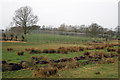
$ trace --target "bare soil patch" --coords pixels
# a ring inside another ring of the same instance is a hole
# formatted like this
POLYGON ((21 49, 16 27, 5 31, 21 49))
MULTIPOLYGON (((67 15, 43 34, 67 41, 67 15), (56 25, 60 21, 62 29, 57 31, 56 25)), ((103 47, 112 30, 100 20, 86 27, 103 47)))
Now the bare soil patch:
POLYGON ((1 42, 6 42, 17 43, 25 43, 27 42, 19 41, 0 41, 1 42))

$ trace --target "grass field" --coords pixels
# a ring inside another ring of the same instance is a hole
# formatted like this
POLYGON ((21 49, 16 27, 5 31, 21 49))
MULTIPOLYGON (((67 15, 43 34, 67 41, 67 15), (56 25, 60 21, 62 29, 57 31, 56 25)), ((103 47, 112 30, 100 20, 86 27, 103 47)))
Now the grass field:
POLYGON ((57 48, 63 46, 65 47, 70 46, 77 46, 82 45, 82 40, 92 41, 94 39, 91 39, 83 37, 76 37, 72 36, 74 37, 68 36, 53 35, 45 34, 34 34, 30 35, 27 35, 27 40, 29 40, 25 43, 15 43, 3 42, 2 45, 3 46, 2 49, 3 54, 2 55, 3 58, 1 59, 6 60, 9 62, 18 62, 20 61, 29 59, 32 56, 38 56, 43 55, 49 57, 53 59, 56 59, 64 57, 71 57, 76 56, 82 54, 80 53, 71 54, 73 53, 69 54, 71 55, 63 54, 37 54, 29 55, 26 51, 24 56, 16 56, 15 52, 16 53, 18 51, 24 50, 26 48, 37 48, 43 50, 41 49, 57 48), (9 52, 7 50, 7 48, 12 48, 15 50, 11 52, 9 52))
MULTIPOLYGON (((19 63, 19 62, 28 60, 33 56, 37 56, 37 57, 41 56, 45 56, 49 59, 53 59, 56 60, 64 58, 72 58, 78 56, 82 56, 85 51, 95 52, 98 51, 102 51, 106 53, 110 53, 105 49, 97 50, 88 50, 77 52, 72 52, 68 54, 49 54, 51 53, 30 54, 26 51, 25 52, 25 48, 36 48, 41 50, 54 48, 55 49, 59 48, 60 47, 80 46, 84 47, 86 46, 88 46, 83 44, 85 41, 88 42, 95 40, 98 41, 103 40, 98 38, 96 39, 87 37, 71 36, 65 36, 49 34, 29 34, 31 35, 26 35, 26 39, 27 39, 26 43, 20 43, 16 42, 16 43, 7 42, 3 42, 2 45, 2 60, 4 60, 8 62, 9 63, 19 63), (22 56, 15 55, 17 54, 15 53, 19 51, 24 51, 24 55, 22 56), (7 51, 7 48, 13 48, 13 51, 7 51)), ((60 78, 94 78, 117 78, 118 76, 118 63, 116 62, 115 64, 111 63, 112 64, 100 64, 98 65, 94 64, 90 64, 83 66, 78 67, 78 68, 66 70, 61 70, 58 72, 58 76, 54 76, 60 78), (100 71, 100 74, 96 74, 94 73, 98 71, 100 71)), ((32 70, 26 69, 20 69, 22 70, 14 71, 6 71, 2 73, 4 79, 5 78, 31 78, 32 76, 32 70)), ((119 48, 115 46, 114 49, 115 49, 119 48)), ((112 41, 108 43, 115 42, 113 41, 112 41)), ((113 57, 116 59, 117 59, 117 57, 113 57)), ((115 51, 114 54, 117 54, 115 51)))

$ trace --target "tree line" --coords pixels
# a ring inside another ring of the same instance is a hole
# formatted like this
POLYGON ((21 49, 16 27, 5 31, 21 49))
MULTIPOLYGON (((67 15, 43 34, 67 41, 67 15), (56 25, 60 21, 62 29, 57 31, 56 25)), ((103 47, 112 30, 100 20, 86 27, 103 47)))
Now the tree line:
POLYGON ((22 7, 16 10, 13 19, 14 26, 12 26, 9 30, 7 29, 3 32, 10 32, 12 34, 14 33, 19 34, 23 34, 25 35, 29 33, 33 30, 45 30, 56 31, 71 32, 78 32, 83 33, 91 37, 98 37, 100 36, 104 38, 105 37, 109 38, 118 37, 119 35, 118 33, 120 29, 119 30, 119 26, 116 27, 114 31, 112 29, 104 28, 96 23, 91 23, 93 24, 86 26, 88 25, 70 25, 62 24, 58 27, 48 26, 43 25, 43 26, 36 25, 36 23, 37 23, 39 19, 38 20, 38 16, 34 15, 31 7, 27 6, 23 6, 25 7, 22 7))

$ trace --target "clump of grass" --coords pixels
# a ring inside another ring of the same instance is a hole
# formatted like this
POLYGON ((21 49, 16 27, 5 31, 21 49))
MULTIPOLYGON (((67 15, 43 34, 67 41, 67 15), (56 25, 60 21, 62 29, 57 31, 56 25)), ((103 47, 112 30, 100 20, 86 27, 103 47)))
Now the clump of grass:
POLYGON ((24 55, 24 52, 22 51, 18 52, 15 54, 21 56, 24 55))
POLYGON ((49 53, 56 53, 56 50, 54 49, 49 49, 49 53))
POLYGON ((95 74, 101 74, 101 72, 95 72, 95 74))
POLYGON ((2 71, 12 71, 19 70, 23 68, 20 64, 10 63, 5 62, 7 61, 2 61, 3 65, 2 63, 2 71))
POLYGON ((13 51, 13 48, 7 48, 7 51, 13 51))
POLYGON ((120 48, 116 49, 116 51, 119 55, 120 53, 120 48))
POLYGON ((30 59, 26 61, 22 61, 21 64, 24 69, 29 68, 27 69, 32 69, 32 68, 36 67, 36 61, 34 59, 30 59))
POLYGON ((94 50, 94 47, 87 47, 84 49, 89 50, 94 50))
POLYGON ((114 63, 118 60, 117 59, 107 58, 106 59, 102 59, 97 63, 100 64, 107 64, 114 63))
POLYGON ((35 54, 41 53, 41 50, 35 49, 31 49, 29 53, 32 54, 36 53, 35 54))
POLYGON ((67 62, 65 68, 66 69, 76 68, 80 66, 80 65, 74 58, 71 62, 67 62))
POLYGON ((38 65, 36 64, 41 64, 39 63, 43 62, 41 63, 46 62, 48 63, 48 60, 47 62, 48 58, 47 57, 39 56, 41 57, 32 56, 31 58, 26 61, 22 61, 21 63, 22 67, 26 69, 26 68, 31 69, 32 69, 38 65))
POLYGON ((67 54, 68 52, 67 48, 63 47, 59 47, 61 48, 58 48, 57 52, 60 53, 67 54))
POLYGON ((117 51, 113 48, 109 48, 108 46, 107 50, 108 52, 112 52, 117 51))
POLYGON ((38 68, 33 70, 32 76, 34 77, 43 78, 49 77, 57 75, 58 71, 58 68, 54 67, 40 67, 38 68))
POLYGON ((25 48, 25 51, 27 51, 31 54, 36 54, 41 53, 41 50, 36 48, 25 48))
POLYGON ((91 52, 87 52, 89 51, 83 53, 85 57, 86 56, 87 56, 91 54, 91 52))
POLYGON ((49 49, 45 49, 41 52, 44 53, 49 53, 49 49))

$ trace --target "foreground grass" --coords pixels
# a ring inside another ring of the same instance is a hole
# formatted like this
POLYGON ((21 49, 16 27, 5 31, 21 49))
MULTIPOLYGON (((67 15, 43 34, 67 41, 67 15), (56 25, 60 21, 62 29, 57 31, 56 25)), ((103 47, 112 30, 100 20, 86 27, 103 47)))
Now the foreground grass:
POLYGON ((2 77, 5 78, 32 78, 32 71, 31 70, 27 70, 26 68, 26 70, 24 69, 22 70, 14 71, 2 72, 2 77))
POLYGON ((83 66, 79 68, 62 71, 59 71, 59 75, 61 75, 58 77, 63 78, 118 78, 118 63, 114 63, 116 64, 91 64, 84 66, 83 66), (96 72, 100 72, 100 74, 95 74, 96 72))
MULTIPOLYGON (((85 66, 81 66, 81 67, 68 70, 62 71, 62 70, 58 72, 58 74, 59 76, 55 78, 118 78, 118 63, 114 63, 116 64, 90 64, 85 66), (100 74, 95 74, 96 72, 100 72, 100 74)), ((12 71, 5 72, 2 72, 2 77, 5 78, 33 78, 32 75, 32 70, 27 70, 28 69, 24 70, 12 71)))

